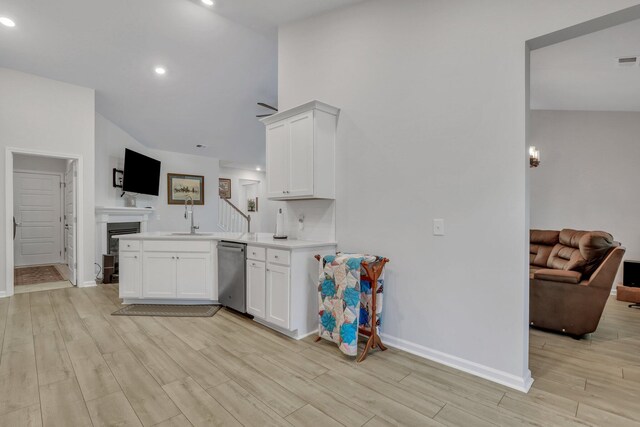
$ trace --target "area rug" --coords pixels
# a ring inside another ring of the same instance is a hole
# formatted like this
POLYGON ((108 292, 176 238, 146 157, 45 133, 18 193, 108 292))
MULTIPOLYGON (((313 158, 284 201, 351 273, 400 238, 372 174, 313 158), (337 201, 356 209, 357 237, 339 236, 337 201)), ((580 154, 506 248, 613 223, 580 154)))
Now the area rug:
POLYGON ((211 317, 218 312, 221 307, 220 305, 172 305, 150 304, 131 304, 112 313, 112 315, 123 316, 147 316, 170 317, 211 317))
POLYGON ((14 286, 29 285, 43 283, 64 281, 64 279, 55 266, 36 266, 32 267, 20 267, 14 269, 14 286))

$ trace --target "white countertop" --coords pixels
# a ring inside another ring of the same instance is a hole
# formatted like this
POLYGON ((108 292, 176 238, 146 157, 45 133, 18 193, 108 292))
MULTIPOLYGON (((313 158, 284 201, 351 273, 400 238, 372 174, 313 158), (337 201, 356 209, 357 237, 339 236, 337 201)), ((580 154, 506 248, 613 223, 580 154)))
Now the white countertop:
POLYGON ((332 246, 338 243, 334 241, 312 241, 292 239, 288 239, 284 240, 274 239, 272 234, 268 233, 239 233, 217 232, 200 232, 194 235, 180 232, 148 232, 144 233, 118 235, 112 237, 124 240, 209 240, 220 241, 222 240, 260 246, 267 246, 291 249, 300 248, 309 248, 325 246, 332 246))

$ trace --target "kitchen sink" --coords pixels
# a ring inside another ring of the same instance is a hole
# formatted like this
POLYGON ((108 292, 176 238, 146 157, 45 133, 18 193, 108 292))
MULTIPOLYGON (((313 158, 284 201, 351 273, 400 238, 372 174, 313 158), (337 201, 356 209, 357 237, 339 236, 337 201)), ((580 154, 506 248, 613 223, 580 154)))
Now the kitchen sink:
POLYGON ((174 232, 169 234, 176 236, 206 236, 213 235, 213 233, 204 233, 198 232, 194 234, 187 232, 174 232))

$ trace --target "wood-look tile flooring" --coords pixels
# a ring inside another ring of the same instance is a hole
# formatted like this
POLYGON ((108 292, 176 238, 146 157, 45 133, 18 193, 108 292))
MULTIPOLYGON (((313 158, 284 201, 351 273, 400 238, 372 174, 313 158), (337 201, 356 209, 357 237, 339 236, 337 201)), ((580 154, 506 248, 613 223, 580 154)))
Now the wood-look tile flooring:
POLYGON ((373 354, 359 366, 341 355, 330 343, 313 343, 312 337, 298 343, 224 309, 211 318, 166 318, 110 316, 119 306, 116 285, 103 285, 94 288, 53 290, 20 295, 0 300, 0 426, 150 426, 273 425, 336 426, 442 425, 459 426, 526 425, 579 425, 618 426, 637 425, 640 418, 640 313, 611 299, 599 331, 589 339, 581 341, 536 331, 531 332, 531 365, 537 382, 527 395, 393 349, 373 354))

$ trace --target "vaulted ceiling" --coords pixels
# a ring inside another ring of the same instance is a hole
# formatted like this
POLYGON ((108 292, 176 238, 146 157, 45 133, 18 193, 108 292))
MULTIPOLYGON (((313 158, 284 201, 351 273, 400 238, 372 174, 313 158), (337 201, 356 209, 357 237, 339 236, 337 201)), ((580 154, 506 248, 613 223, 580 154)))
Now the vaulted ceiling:
POLYGON ((613 111, 640 111, 640 67, 637 63, 631 66, 618 66, 617 57, 634 56, 640 57, 640 19, 533 51, 531 55, 531 108, 536 109, 613 111))
POLYGON ((265 111, 255 105, 257 101, 277 104, 277 25, 361 1, 356 0, 216 0, 211 8, 195 0, 4 0, 0 4, 0 16, 8 16, 16 22, 15 28, 0 27, 0 66, 95 89, 97 111, 121 127, 142 143, 153 148, 210 156, 239 163, 260 165, 264 163, 264 129, 254 116, 265 111), (166 75, 158 75, 153 71, 158 65, 166 68, 166 75), (195 148, 197 144, 207 145, 205 149, 195 148))

